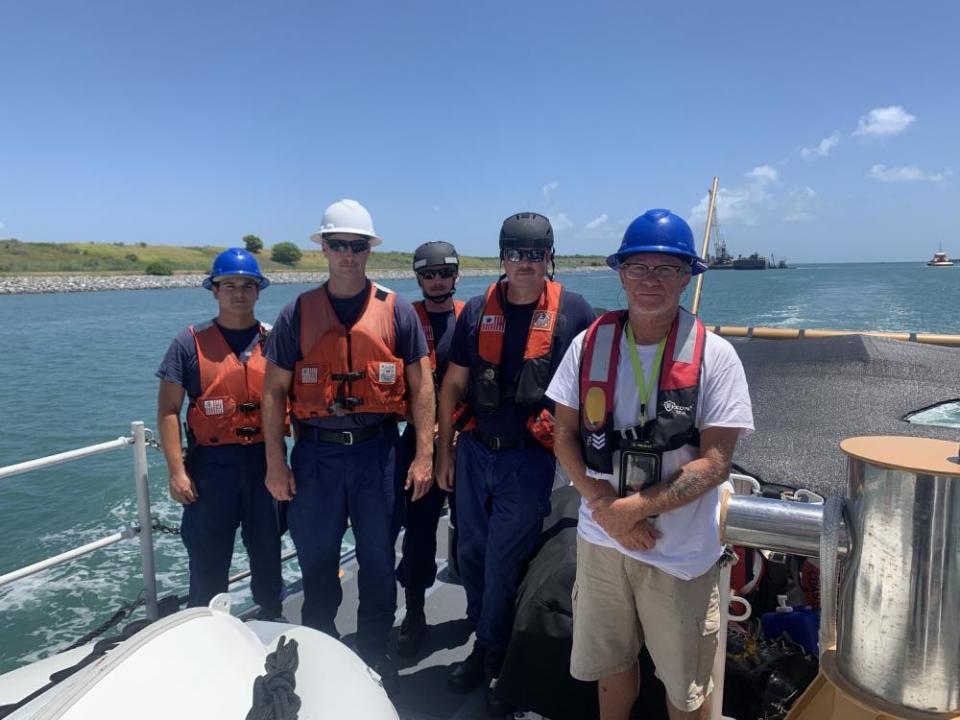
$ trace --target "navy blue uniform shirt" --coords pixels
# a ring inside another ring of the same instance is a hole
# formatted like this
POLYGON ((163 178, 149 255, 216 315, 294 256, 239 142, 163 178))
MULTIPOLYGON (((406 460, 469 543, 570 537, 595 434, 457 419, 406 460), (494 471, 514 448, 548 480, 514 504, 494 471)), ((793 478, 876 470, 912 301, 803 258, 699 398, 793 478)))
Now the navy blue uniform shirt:
MULTIPOLYGON (((184 387, 191 402, 201 395, 201 391, 198 358, 195 341, 188 328, 179 333, 171 343, 155 375, 160 379, 184 387)), ((239 358, 260 331, 260 325, 258 323, 248 328, 238 330, 230 329, 217 325, 230 347, 239 358)))
MULTIPOLYGON (((507 302, 504 308, 505 326, 501 370, 502 382, 512 384, 518 379, 522 366, 528 331, 537 303, 517 305, 507 302)), ((550 378, 554 373, 574 337, 589 327, 595 317, 592 307, 582 296, 564 289, 562 294, 557 329, 551 357, 550 378)), ((479 355, 479 323, 485 303, 485 294, 469 299, 463 310, 456 326, 448 361, 472 370, 479 355)), ((500 407, 492 413, 477 414, 478 430, 498 437, 507 442, 513 442, 524 436, 527 420, 540 406, 519 405, 511 398, 502 398, 500 407)), ((545 395, 542 405, 553 411, 553 403, 545 395)))
MULTIPOLYGON (((300 340, 300 307, 299 297, 283 307, 268 338, 264 351, 267 360, 282 369, 292 372, 296 363, 302 359, 300 340)), ((426 342, 418 316, 409 301, 397 295, 394 310, 396 346, 395 353, 408 365, 414 364, 428 354, 426 342)), ((382 422, 387 416, 381 413, 353 413, 346 415, 304 419, 304 423, 331 430, 352 430, 376 425, 382 422)), ((368 281, 363 291, 351 298, 336 298, 328 294, 332 307, 343 325, 352 325, 360 316, 370 291, 368 281)))

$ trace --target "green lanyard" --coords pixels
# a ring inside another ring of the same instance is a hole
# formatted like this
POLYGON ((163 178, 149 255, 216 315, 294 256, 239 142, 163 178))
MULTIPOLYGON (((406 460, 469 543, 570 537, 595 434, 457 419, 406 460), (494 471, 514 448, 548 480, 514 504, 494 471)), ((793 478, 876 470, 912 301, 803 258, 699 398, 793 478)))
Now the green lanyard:
POLYGON ((631 361, 640 397, 640 411, 638 421, 642 427, 647 421, 647 407, 654 388, 658 380, 666 343, 666 336, 659 342, 651 369, 649 380, 645 377, 642 363, 637 351, 632 327, 628 321, 626 332, 631 361))

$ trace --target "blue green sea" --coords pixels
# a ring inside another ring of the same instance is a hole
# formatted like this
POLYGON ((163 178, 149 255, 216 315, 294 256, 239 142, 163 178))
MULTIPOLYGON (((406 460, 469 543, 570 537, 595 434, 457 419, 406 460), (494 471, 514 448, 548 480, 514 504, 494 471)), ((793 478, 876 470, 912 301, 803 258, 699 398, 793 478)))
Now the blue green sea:
MULTIPOLYGON (((0 297, 0 313, 7 336, 5 355, 0 365, 0 466, 115 438, 128 433, 133 419, 154 426, 156 383, 153 374, 171 338, 189 323, 206 320, 216 312, 210 294, 200 288, 0 297)), ((923 263, 807 264, 788 270, 707 272, 700 315, 710 324, 928 332, 960 334, 960 268, 927 268, 923 263)), ((0 574, 114 532, 136 518, 131 451, 126 450, 0 481, 0 574)), ((0 673, 64 647, 137 595, 140 587, 137 542, 127 542, 0 589, 0 673)), ((605 271, 562 274, 559 279, 600 308, 624 306, 616 274, 605 271)), ((178 538, 161 535, 157 541, 159 579, 162 594, 186 592, 186 556, 178 538)), ((179 508, 167 498, 165 467, 158 451, 150 451, 150 475, 154 512, 171 525, 179 521, 179 508)), ((282 306, 308 287, 300 285, 274 285, 263 293, 258 308, 259 318, 271 322, 282 306)), ((464 299, 480 292, 491 278, 462 278, 458 296, 464 299)), ((385 282, 412 299, 418 295, 413 279, 385 282)), ((285 571, 289 580, 298 577, 295 561, 285 571)), ((242 553, 236 554, 236 571, 244 568, 242 553)))

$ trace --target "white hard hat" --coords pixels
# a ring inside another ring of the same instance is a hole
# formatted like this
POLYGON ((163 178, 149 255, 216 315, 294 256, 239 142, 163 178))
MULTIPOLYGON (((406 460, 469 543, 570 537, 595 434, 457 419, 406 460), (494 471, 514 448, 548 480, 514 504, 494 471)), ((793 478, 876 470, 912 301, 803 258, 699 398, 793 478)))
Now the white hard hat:
POLYGON ((349 233, 367 236, 371 246, 379 245, 382 241, 375 232, 370 214, 362 204, 352 199, 342 199, 332 204, 324 211, 320 229, 309 237, 314 242, 321 243, 324 235, 332 233, 349 233))

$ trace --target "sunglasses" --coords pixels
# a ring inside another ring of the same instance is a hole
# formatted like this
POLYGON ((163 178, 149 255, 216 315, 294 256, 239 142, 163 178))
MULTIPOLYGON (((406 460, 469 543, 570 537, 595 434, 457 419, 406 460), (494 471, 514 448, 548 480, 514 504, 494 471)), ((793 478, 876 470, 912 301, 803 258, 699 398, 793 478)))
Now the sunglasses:
POLYGON ((683 273, 688 272, 690 268, 686 266, 666 265, 649 266, 641 263, 626 263, 620 265, 620 268, 628 279, 639 280, 646 279, 651 276, 659 280, 671 280, 683 273))
POLYGON ((430 269, 418 270, 417 273, 418 277, 425 280, 432 280, 436 278, 448 279, 454 277, 457 273, 457 269, 450 267, 444 267, 437 269, 430 269))
POLYGON ((346 253, 348 249, 354 254, 359 254, 368 251, 370 248, 369 240, 350 240, 352 241, 330 239, 326 241, 329 249, 334 252, 341 253, 346 253))
POLYGON ((547 256, 547 251, 543 249, 533 249, 525 250, 514 248, 504 249, 502 254, 504 259, 509 262, 516 263, 522 260, 526 260, 532 263, 536 263, 543 262, 547 256))

